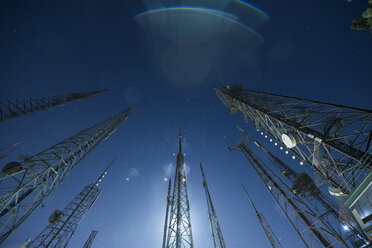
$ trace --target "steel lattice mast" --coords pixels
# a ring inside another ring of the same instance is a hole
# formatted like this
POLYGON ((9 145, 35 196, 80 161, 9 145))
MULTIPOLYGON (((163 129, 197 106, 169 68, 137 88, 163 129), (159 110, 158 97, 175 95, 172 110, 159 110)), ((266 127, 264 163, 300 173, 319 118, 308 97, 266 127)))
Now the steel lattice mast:
POLYGON ((294 194, 290 186, 286 184, 259 158, 245 145, 246 133, 243 138, 235 148, 227 148, 231 151, 239 151, 244 153, 249 163, 260 178, 277 204, 292 226, 306 247, 325 247, 329 248, 344 247, 353 247, 340 236, 340 227, 335 226, 326 219, 319 213, 316 212, 313 202, 301 198, 294 194), (306 235, 308 239, 305 238, 306 235))
POLYGON ((166 246, 167 231, 168 225, 169 207, 171 203, 172 199, 171 198, 171 178, 169 178, 168 189, 168 191, 166 201, 166 209, 165 222, 164 226, 163 241, 162 248, 165 248, 166 246))
POLYGON ((240 85, 223 87, 216 89, 217 94, 223 103, 235 114, 238 110, 242 112, 246 120, 252 120, 257 130, 262 129, 269 134, 276 140, 284 143, 294 153, 314 170, 332 183, 338 189, 340 194, 350 194, 357 185, 372 167, 371 139, 372 135, 372 111, 291 97, 248 90, 243 90, 240 85))
POLYGON ((260 224, 264 231, 269 241, 273 248, 282 248, 282 246, 279 241, 275 234, 271 228, 269 224, 261 213, 259 213, 254 204, 248 193, 243 184, 242 185, 244 192, 245 190, 246 195, 253 207, 260 224))
POLYGON ((208 209, 209 219, 211 226, 214 245, 215 248, 226 248, 226 246, 222 233, 218 220, 212 201, 209 191, 207 183, 206 178, 203 171, 202 165, 200 162, 200 167, 202 175, 203 180, 202 183, 203 187, 205 190, 206 197, 208 209))
POLYGON ((85 186, 81 192, 69 203, 63 211, 55 210, 49 219, 50 224, 26 247, 29 248, 65 248, 75 232, 80 222, 86 213, 93 205, 103 190, 98 188, 98 186, 107 173, 107 172, 116 159, 116 157, 98 178, 95 182, 85 186))
POLYGON ((0 244, 34 211, 77 165, 91 151, 103 140, 108 138, 116 129, 116 127, 126 121, 129 114, 135 106, 134 106, 98 124, 79 133, 74 136, 51 147, 21 162, 11 162, 4 166, 0 174, 0 219, 1 223, 0 232, 0 244))
POLYGON ((89 237, 85 243, 83 247, 84 248, 90 248, 98 232, 99 231, 93 230, 92 231, 89 237))
POLYGON ((7 104, 0 102, 0 122, 2 122, 35 112, 48 109, 49 108, 65 104, 76 100, 89 98, 107 90, 95 90, 97 91, 88 92, 74 93, 52 96, 47 96, 24 99, 8 100, 7 104))
POLYGON ((186 171, 184 167, 184 157, 181 150, 181 139, 182 137, 180 132, 179 137, 179 151, 177 155, 177 166, 175 176, 174 185, 171 208, 169 225, 168 227, 167 248, 194 248, 193 242, 191 225, 189 201, 188 198, 186 180, 186 171))
POLYGON ((366 247, 369 243, 367 238, 363 233, 358 227, 354 221, 351 221, 351 215, 348 219, 346 216, 350 215, 344 211, 341 207, 340 213, 337 211, 338 207, 336 203, 330 199, 321 191, 317 188, 315 184, 309 176, 305 173, 298 173, 294 170, 288 165, 269 151, 267 148, 257 141, 253 142, 264 151, 268 154, 276 168, 280 171, 282 176, 288 179, 292 185, 291 188, 293 192, 297 190, 296 195, 301 198, 305 198, 314 203, 314 205, 319 213, 322 213, 321 216, 328 219, 328 221, 332 221, 336 225, 342 224, 346 226, 349 231, 350 235, 347 239, 356 247, 360 247, 364 244, 366 247), (300 186, 304 189, 301 191, 299 190, 300 186), (341 217, 345 217, 342 220, 341 217))

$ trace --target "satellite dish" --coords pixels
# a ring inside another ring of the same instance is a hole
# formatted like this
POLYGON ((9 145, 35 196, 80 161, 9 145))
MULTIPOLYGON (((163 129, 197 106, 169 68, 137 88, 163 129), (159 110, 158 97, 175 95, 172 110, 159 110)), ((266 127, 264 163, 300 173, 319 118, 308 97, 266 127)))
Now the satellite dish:
POLYGON ((282 134, 281 139, 282 137, 282 141, 286 146, 286 147, 290 149, 296 146, 296 141, 292 134, 282 134))

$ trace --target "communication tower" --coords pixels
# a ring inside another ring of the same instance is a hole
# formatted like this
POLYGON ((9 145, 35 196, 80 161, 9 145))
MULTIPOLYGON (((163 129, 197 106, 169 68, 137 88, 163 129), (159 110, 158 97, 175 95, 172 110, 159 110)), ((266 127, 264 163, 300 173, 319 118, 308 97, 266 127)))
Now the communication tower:
POLYGON ((95 91, 89 92, 73 93, 61 95, 52 96, 48 96, 38 97, 26 99, 19 99, 12 101, 8 100, 7 104, 0 102, 0 122, 3 122, 12 119, 35 112, 48 109, 49 108, 62 105, 76 100, 89 98, 107 90, 97 90, 95 91))
POLYGON ((170 218, 168 228, 168 232, 167 243, 166 248, 194 248, 193 242, 191 225, 190 214, 190 210, 186 184, 187 182, 186 171, 184 167, 184 156, 181 150, 181 142, 182 137, 180 132, 179 137, 179 151, 177 155, 177 166, 175 174, 174 186, 173 190, 171 206, 170 218))
MULTIPOLYGON (((84 187, 82 191, 69 203, 63 211, 59 210, 55 210, 51 215, 48 220, 50 224, 26 247, 29 248, 47 248, 51 247, 56 248, 65 248, 75 232, 79 224, 86 213, 93 205, 102 192, 102 189, 97 188, 99 184, 103 179, 109 169, 116 159, 116 157, 96 180, 96 181, 84 187)), ((96 231, 92 231, 95 232, 91 243, 96 235, 96 231)))
POLYGON ((254 204, 248 193, 243 184, 242 185, 244 192, 245 190, 246 195, 253 207, 260 224, 264 231, 269 241, 273 248, 282 248, 282 246, 279 241, 275 234, 271 228, 269 224, 261 213, 259 213, 254 204))
POLYGON ((90 248, 98 232, 99 231, 93 230, 92 231, 89 237, 85 243, 83 247, 84 248, 90 248))
POLYGON ((214 245, 215 248, 226 248, 226 246, 222 233, 214 207, 212 201, 209 191, 205 175, 202 166, 200 162, 200 167, 202 175, 203 180, 202 184, 205 191, 208 209, 209 219, 211 226, 214 245))
POLYGON ((85 157, 91 151, 102 141, 110 136, 116 129, 116 127, 126 121, 134 106, 92 127, 82 131, 74 136, 59 143, 21 162, 8 162, 2 169, 0 176, 0 244, 40 205, 41 205, 50 194, 70 173, 85 157))
POLYGON ((246 133, 238 145, 233 148, 227 148, 231 151, 239 151, 245 154, 248 161, 254 170, 258 175, 282 211, 306 247, 325 247, 329 248, 344 247, 352 247, 352 245, 343 239, 335 227, 314 210, 314 206, 313 202, 301 198, 294 194, 292 189, 278 176, 258 157, 245 145, 246 133))
POLYGON ((306 198, 314 203, 314 206, 323 218, 328 218, 329 223, 333 221, 336 225, 342 225, 344 230, 349 232, 348 238, 355 247, 365 247, 370 243, 365 235, 351 218, 344 208, 340 207, 318 188, 308 174, 304 172, 298 173, 280 159, 273 154, 260 143, 257 141, 253 142, 264 151, 266 152, 276 168, 280 171, 282 176, 291 182, 291 188, 295 194, 302 198, 306 198))
POLYGON ((372 136, 372 111, 310 100, 243 89, 240 85, 230 85, 216 89, 217 95, 226 106, 230 109, 231 113, 242 112, 246 120, 251 120, 257 130, 267 138, 267 134, 273 138, 275 142, 283 143, 301 162, 309 165, 313 171, 317 172, 330 182, 335 194, 346 195, 350 194, 372 168, 371 140, 372 136))
POLYGON ((169 178, 168 189, 168 191, 166 201, 166 212, 165 219, 164 230, 163 239, 163 243, 162 247, 165 248, 166 246, 167 231, 168 225, 169 207, 171 203, 172 199, 172 196, 170 195, 171 191, 171 178, 169 178))

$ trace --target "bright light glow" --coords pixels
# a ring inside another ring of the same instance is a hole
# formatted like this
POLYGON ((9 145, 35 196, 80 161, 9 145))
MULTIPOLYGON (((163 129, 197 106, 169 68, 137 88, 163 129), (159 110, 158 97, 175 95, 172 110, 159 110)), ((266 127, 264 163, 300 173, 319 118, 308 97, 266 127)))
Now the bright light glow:
POLYGON ((186 182, 186 178, 183 178, 182 181, 185 182, 186 182))
POLYGON ((346 225, 343 225, 343 229, 346 231, 350 230, 348 229, 350 228, 346 225))
POLYGON ((286 154, 288 154, 288 151, 285 151, 286 154))
POLYGON ((169 180, 166 178, 164 178, 165 183, 167 181, 169 180))
POLYGON ((104 178, 104 175, 102 175, 102 178, 104 178))
POLYGON ((277 142, 275 142, 274 145, 277 146, 277 142))
POLYGON ((103 179, 99 179, 99 182, 103 181, 101 180, 103 179))
POLYGON ((261 132, 261 136, 262 135, 265 133, 261 132))
POLYGON ((295 159, 295 156, 292 156, 292 159, 295 159))
POLYGON ((267 135, 263 136, 266 138, 267 138, 267 135))
POLYGON ((96 186, 98 186, 98 183, 96 183, 96 186))
POLYGON ((290 134, 282 134, 281 138, 282 138, 283 143, 285 144, 287 148, 292 148, 296 146, 296 141, 294 137, 290 134))
POLYGON ((272 139, 270 139, 270 142, 272 142, 272 139))
POLYGON ((301 160, 300 165, 303 165, 303 162, 301 160))
POLYGON ((129 181, 131 179, 128 177, 124 180, 129 181))
POLYGON ((280 150, 283 150, 283 147, 280 147, 280 150))
POLYGON ((107 171, 104 173, 107 174, 107 171))

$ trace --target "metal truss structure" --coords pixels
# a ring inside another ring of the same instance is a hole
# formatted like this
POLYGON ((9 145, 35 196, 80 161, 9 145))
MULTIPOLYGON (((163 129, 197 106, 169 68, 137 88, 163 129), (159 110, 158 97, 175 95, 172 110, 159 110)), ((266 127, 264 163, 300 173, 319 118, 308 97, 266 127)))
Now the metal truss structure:
POLYGON ((134 106, 98 124, 79 133, 74 136, 59 143, 21 162, 10 162, 3 167, 0 176, 0 244, 40 205, 47 199, 50 194, 70 173, 87 155, 91 151, 102 141, 110 136, 115 131, 117 126, 121 124, 127 120, 129 114, 135 106, 134 106))
POLYGON ((370 243, 367 238, 357 224, 353 221, 351 216, 342 208, 341 208, 325 194, 317 188, 315 184, 306 173, 298 173, 280 159, 273 154, 261 144, 257 141, 254 141, 255 144, 267 153, 273 164, 280 172, 282 176, 290 182, 292 191, 298 191, 295 193, 299 197, 313 202, 317 212, 324 218, 335 225, 342 225, 348 232, 346 239, 352 243, 354 247, 367 247, 370 243), (299 192, 299 186, 308 191, 306 191, 299 192))
POLYGON ((203 180, 202 183, 203 187, 205 190, 206 197, 208 209, 209 219, 211 226, 214 245, 215 248, 226 248, 226 246, 222 233, 214 207, 212 201, 209 191, 205 175, 203 171, 202 165, 200 162, 200 167, 202 175, 203 180))
POLYGON ((246 134, 235 148, 227 148, 231 151, 239 151, 245 154, 248 161, 266 187, 273 198, 298 235, 301 240, 307 248, 320 247, 334 248, 339 247, 353 247, 349 242, 344 240, 339 233, 341 232, 340 227, 331 223, 319 213, 317 212, 317 208, 312 201, 300 198, 298 195, 294 194, 293 190, 277 175, 256 155, 245 145, 246 134))
POLYGON ((103 190, 98 189, 98 186, 115 160, 115 158, 98 178, 95 182, 85 186, 81 192, 69 203, 63 211, 56 210, 49 219, 50 224, 33 240, 29 244, 26 248, 65 248, 75 232, 80 222, 86 213, 93 205, 103 190))
POLYGON ((168 191, 166 201, 166 209, 165 222, 164 226, 163 241, 162 248, 165 248, 166 246, 167 231, 168 225, 169 207, 171 204, 172 199, 171 198, 171 178, 169 178, 168 189, 168 191))
POLYGON ((93 230, 92 231, 89 237, 85 243, 83 247, 84 248, 90 248, 98 232, 99 231, 93 230))
POLYGON ((171 209, 168 230, 167 244, 166 247, 169 248, 194 248, 192 233, 190 215, 190 210, 188 196, 187 192, 186 175, 186 171, 184 167, 184 157, 181 150, 181 133, 179 136, 179 151, 177 155, 177 166, 175 174, 174 187, 172 197, 171 209))
POLYGON ((2 122, 35 112, 48 109, 49 108, 62 105, 76 100, 89 98, 95 95, 105 91, 106 90, 97 90, 90 92, 74 93, 52 96, 46 96, 26 99, 8 100, 7 104, 0 102, 0 122, 2 122))
POLYGON ((242 185, 244 192, 245 190, 246 195, 254 209, 257 217, 261 226, 263 229, 270 243, 273 248, 282 248, 282 246, 279 241, 279 240, 271 228, 269 224, 261 213, 259 213, 254 204, 248 193, 243 184, 242 185))
POLYGON ((274 138, 275 142, 283 142, 291 152, 330 182, 339 190, 338 194, 349 195, 372 167, 371 141, 372 135, 372 111, 321 102, 242 89, 240 85, 234 86, 228 86, 216 89, 217 95, 233 114, 239 111, 244 115, 246 121, 251 120, 254 124, 257 130, 263 130, 274 138))

